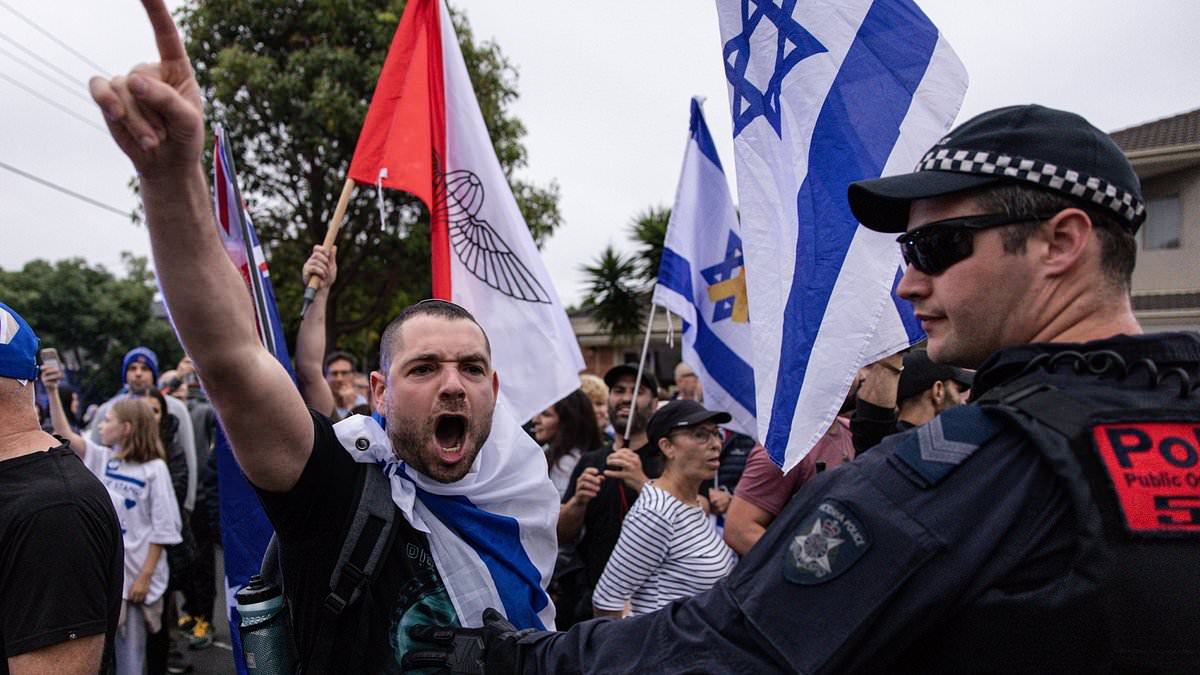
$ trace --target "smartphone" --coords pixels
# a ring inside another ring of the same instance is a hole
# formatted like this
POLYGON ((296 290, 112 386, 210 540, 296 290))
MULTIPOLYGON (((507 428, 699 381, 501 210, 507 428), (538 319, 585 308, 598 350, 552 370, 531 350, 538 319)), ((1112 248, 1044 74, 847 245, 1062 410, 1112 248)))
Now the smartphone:
POLYGON ((48 347, 40 350, 40 357, 41 361, 44 366, 52 366, 61 372, 63 371, 62 365, 56 348, 48 347))

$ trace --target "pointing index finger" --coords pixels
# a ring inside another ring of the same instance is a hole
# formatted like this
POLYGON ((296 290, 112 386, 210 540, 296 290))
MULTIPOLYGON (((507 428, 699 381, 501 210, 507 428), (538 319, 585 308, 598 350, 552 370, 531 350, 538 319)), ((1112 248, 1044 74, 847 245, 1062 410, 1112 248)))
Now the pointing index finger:
POLYGON ((163 0, 141 0, 153 29, 158 52, 161 61, 169 61, 186 60, 187 56, 176 26, 163 0))

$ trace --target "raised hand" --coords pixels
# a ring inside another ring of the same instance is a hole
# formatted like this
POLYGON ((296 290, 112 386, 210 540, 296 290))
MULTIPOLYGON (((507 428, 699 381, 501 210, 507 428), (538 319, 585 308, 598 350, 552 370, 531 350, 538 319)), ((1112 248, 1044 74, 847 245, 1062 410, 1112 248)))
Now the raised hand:
POLYGON ((609 454, 607 458, 607 467, 603 473, 605 477, 623 480, 631 489, 640 491, 643 485, 649 480, 643 470, 640 456, 635 452, 627 448, 620 448, 609 454))
POLYGON ((572 499, 580 506, 584 506, 592 500, 599 492, 604 478, 595 467, 587 467, 581 474, 576 482, 576 489, 572 499))
POLYGON ((53 365, 43 364, 40 369, 40 376, 43 383, 47 390, 57 390, 59 383, 63 380, 63 375, 59 368, 53 365))
POLYGON ((319 290, 331 287, 337 278, 337 268, 336 259, 337 247, 333 246, 331 251, 322 245, 314 245, 310 256, 303 266, 302 271, 302 279, 306 284, 311 277, 316 276, 320 281, 319 290))
POLYGON ((91 95, 103 113, 111 135, 143 177, 154 177, 160 174, 189 170, 198 164, 203 149, 204 135, 203 109, 198 85, 179 34, 163 0, 142 0, 153 29, 160 59, 157 64, 141 64, 133 68, 127 76, 117 76, 109 80, 94 76, 89 83, 91 95))

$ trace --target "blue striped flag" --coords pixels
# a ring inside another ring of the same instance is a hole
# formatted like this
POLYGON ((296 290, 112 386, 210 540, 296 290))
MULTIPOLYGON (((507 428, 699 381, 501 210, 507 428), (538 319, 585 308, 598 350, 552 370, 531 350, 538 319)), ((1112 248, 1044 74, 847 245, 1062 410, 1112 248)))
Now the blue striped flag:
POLYGON ((947 131, 956 116, 968 83, 964 67, 937 29, 911 0, 848 0, 836 3, 818 0, 717 0, 735 141, 739 198, 753 331, 758 435, 774 461, 786 470, 802 459, 831 424, 859 367, 924 338, 908 304, 893 295, 901 274, 900 255, 891 237, 859 228, 845 196, 852 181, 911 170, 922 153, 947 131))
POLYGON ((667 230, 653 301, 683 318, 682 359, 694 368, 703 385, 705 404, 709 409, 729 412, 732 417, 731 427, 744 434, 757 437, 751 339, 744 260, 739 223, 722 166, 703 115, 700 98, 692 98, 689 131, 682 171, 667 230))
MULTIPOLYGON (((265 256, 239 191, 234 166, 223 129, 218 126, 215 130, 213 173, 214 208, 218 230, 227 253, 241 272, 253 302, 259 338, 267 349, 278 359, 295 381, 265 256)), ((218 424, 214 449, 216 454, 220 497, 221 536, 224 553, 226 596, 235 663, 239 673, 246 673, 237 626, 240 621, 234 602, 234 594, 259 572, 263 554, 272 535, 273 529, 254 491, 236 462, 225 434, 218 424)))

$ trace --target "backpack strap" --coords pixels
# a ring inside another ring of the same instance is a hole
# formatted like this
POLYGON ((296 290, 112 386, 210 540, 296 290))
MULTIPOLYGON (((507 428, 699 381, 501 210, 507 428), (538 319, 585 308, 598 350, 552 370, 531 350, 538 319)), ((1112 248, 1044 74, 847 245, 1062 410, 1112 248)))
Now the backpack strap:
POLYGON ((265 581, 276 585, 283 589, 283 580, 279 558, 279 547, 278 536, 274 531, 264 552, 260 566, 260 577, 265 581))
MULTIPOLYGON (((378 468, 367 464, 363 469, 362 488, 354 516, 344 540, 329 582, 330 593, 325 597, 322 611, 306 673, 324 673, 333 671, 331 660, 336 631, 343 611, 349 606, 356 603, 377 577, 383 559, 390 549, 396 532, 395 524, 397 507, 392 500, 390 482, 378 468)), ((369 619, 365 611, 358 614, 356 630, 359 638, 357 644, 363 644, 369 619)))
POLYGON ((989 391, 977 403, 982 406, 999 406, 1016 410, 1060 434, 1073 442, 1088 427, 1091 409, 1069 394, 1050 384, 1043 382, 1031 382, 1022 378, 989 391))

